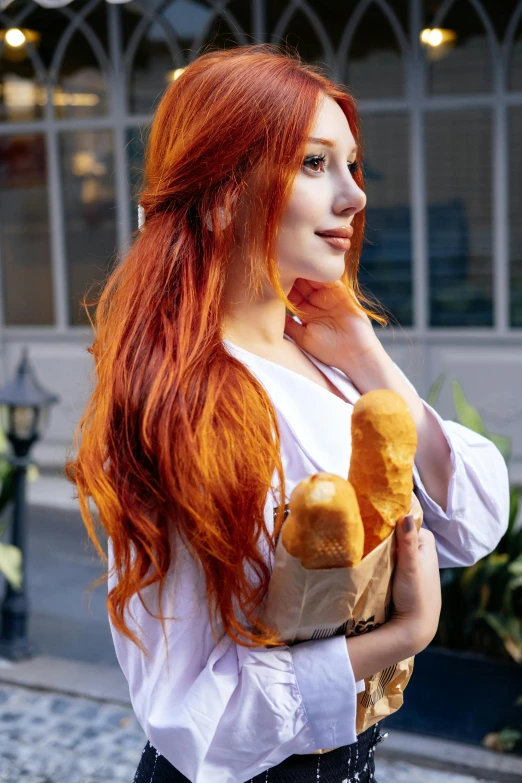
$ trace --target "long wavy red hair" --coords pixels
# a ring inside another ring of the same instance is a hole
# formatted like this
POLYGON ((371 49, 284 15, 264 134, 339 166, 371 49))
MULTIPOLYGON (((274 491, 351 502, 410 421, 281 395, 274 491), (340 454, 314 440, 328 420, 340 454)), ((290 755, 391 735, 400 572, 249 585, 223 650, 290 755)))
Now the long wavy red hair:
MULTIPOLYGON (((75 459, 69 453, 64 474, 76 485, 82 517, 91 540, 105 564, 108 559, 95 531, 100 523, 112 543, 117 584, 108 595, 108 611, 115 627, 145 651, 140 639, 126 626, 124 612, 132 596, 150 585, 158 584, 158 616, 166 632, 160 602, 167 571, 175 567, 177 536, 202 566, 214 638, 220 640, 213 624, 218 616, 225 632, 240 645, 283 645, 276 631, 262 623, 259 612, 268 588, 270 569, 258 546, 263 535, 272 554, 284 516, 284 501, 278 504, 273 534, 265 525, 264 508, 276 472, 278 498, 286 498, 277 416, 267 392, 242 363, 229 354, 222 343, 222 321, 225 311, 224 288, 234 235, 233 221, 222 228, 219 208, 233 212, 241 199, 251 211, 243 251, 251 261, 252 290, 259 291, 268 279, 289 312, 300 315, 280 286, 275 248, 277 230, 302 159, 321 96, 328 95, 340 105, 361 148, 357 109, 346 87, 333 83, 319 67, 303 63, 297 54, 271 45, 252 45, 203 53, 167 88, 157 108, 146 148, 144 185, 139 200, 147 216, 143 231, 135 233, 132 247, 107 276, 96 302, 81 302, 86 309, 95 303, 94 341, 88 349, 95 361, 95 387, 74 433, 75 459), (93 499, 99 519, 93 514, 88 499, 93 499), (247 564, 257 580, 251 581, 246 572, 247 564), (246 621, 235 614, 235 603, 246 621), (210 232, 207 216, 214 217, 210 232)), ((353 217, 354 233, 342 280, 370 317, 382 325, 387 322, 382 310, 358 289, 357 274, 364 229, 364 212, 353 217)), ((363 187, 361 170, 355 180, 363 187)))

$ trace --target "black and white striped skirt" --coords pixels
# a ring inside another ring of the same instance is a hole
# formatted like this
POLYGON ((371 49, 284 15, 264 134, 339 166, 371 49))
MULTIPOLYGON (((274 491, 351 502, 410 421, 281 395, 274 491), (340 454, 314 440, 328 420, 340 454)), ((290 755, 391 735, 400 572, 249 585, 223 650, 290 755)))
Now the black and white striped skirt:
MULTIPOLYGON (((376 783, 374 753, 376 745, 383 740, 385 735, 381 735, 378 723, 359 735, 356 743, 344 746, 324 754, 294 754, 275 766, 243 783, 376 783)), ((180 772, 148 742, 144 749, 133 783, 191 783, 188 779, 180 772)))

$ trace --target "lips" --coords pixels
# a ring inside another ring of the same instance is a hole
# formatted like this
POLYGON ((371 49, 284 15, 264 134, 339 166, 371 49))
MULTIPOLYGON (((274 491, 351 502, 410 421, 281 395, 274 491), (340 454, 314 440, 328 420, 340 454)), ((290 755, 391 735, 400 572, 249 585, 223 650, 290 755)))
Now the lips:
POLYGON ((320 236, 331 237, 339 237, 345 239, 349 239, 353 234, 354 228, 351 226, 347 227, 340 227, 338 228, 314 232, 320 236))
POLYGON ((353 234, 353 227, 349 226, 350 227, 342 227, 315 233, 319 236, 332 247, 339 250, 345 251, 350 248, 350 238, 353 234))

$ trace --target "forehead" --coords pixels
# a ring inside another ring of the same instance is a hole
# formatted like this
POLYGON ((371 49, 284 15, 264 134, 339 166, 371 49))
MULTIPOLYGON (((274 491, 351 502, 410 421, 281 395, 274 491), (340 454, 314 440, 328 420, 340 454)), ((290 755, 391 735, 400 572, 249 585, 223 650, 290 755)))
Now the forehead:
POLYGON ((347 147, 350 149, 355 145, 355 141, 346 117, 340 106, 330 97, 324 96, 319 103, 312 131, 311 136, 331 139, 334 142, 341 147, 347 147))

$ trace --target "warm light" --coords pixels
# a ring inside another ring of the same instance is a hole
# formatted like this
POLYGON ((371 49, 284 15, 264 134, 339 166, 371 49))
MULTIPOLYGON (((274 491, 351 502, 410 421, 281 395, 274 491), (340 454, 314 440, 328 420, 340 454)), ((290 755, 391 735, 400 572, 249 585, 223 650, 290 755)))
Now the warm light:
POLYGON ((166 76, 166 80, 169 82, 175 81, 176 79, 180 77, 183 72, 184 72, 185 68, 178 68, 171 71, 167 72, 166 76))
POLYGON ((5 36, 5 40, 10 47, 16 48, 21 46, 26 42, 26 37, 24 33, 18 28, 11 28, 6 31, 5 36))
MULTIPOLYGON (((47 90, 28 79, 15 78, 11 77, 4 80, 4 85, 0 84, 0 96, 3 96, 4 104, 11 107, 27 107, 37 105, 44 106, 47 102, 47 90)), ((53 91, 53 104, 59 106, 96 106, 100 101, 99 95, 86 93, 68 93, 62 92, 57 89, 53 91)))
MULTIPOLYGON (((82 93, 67 93, 55 91, 53 97, 53 104, 63 106, 67 105, 76 106, 93 106, 99 103, 100 98, 96 94, 82 93)), ((45 92, 45 97, 42 103, 47 103, 47 96, 45 92)))
POLYGON ((453 30, 438 28, 424 28, 420 34, 420 39, 423 44, 431 47, 435 47, 452 42, 457 38, 456 34, 453 30))
POLYGON ((81 177, 94 175, 95 176, 100 176, 106 173, 106 168, 104 164, 97 160, 95 155, 93 153, 86 151, 81 152, 76 152, 72 158, 72 169, 75 176, 81 177))

